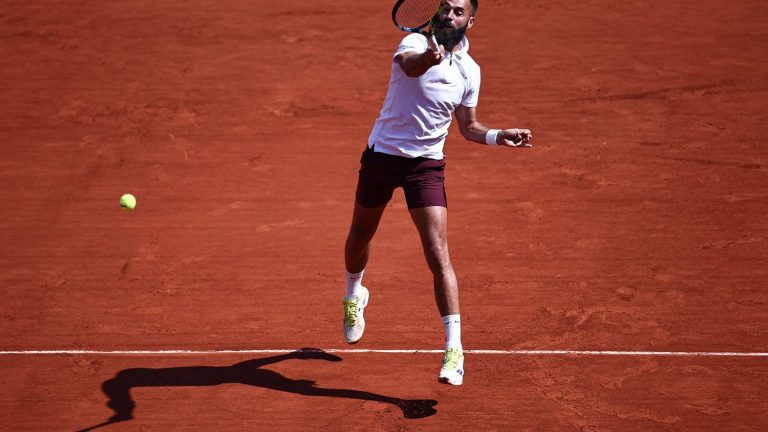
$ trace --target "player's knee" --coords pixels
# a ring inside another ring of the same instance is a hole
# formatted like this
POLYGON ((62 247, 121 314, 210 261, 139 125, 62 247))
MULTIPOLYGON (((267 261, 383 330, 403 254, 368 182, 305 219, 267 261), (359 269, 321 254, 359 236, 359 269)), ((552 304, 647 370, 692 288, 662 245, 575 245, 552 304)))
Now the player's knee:
POLYGON ((453 277, 454 272, 452 266, 450 262, 437 262, 430 265, 430 269, 434 276, 443 279, 449 278, 453 277))
POLYGON ((347 240, 346 244, 348 249, 356 250, 360 250, 365 248, 369 243, 373 236, 373 233, 366 230, 358 229, 352 229, 349 234, 347 240))
POLYGON ((350 232, 347 238, 346 249, 350 252, 359 252, 363 250, 367 246, 370 241, 370 238, 356 234, 350 232))
POLYGON ((446 246, 437 244, 428 246, 426 250, 426 253, 429 266, 433 273, 444 273, 452 270, 450 259, 448 254, 448 250, 446 246))

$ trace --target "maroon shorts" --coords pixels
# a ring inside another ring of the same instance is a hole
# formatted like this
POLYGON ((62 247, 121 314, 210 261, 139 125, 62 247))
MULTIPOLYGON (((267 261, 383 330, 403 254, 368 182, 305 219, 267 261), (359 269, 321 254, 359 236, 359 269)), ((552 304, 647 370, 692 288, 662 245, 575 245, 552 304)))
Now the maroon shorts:
POLYGON ((398 187, 403 188, 407 205, 409 209, 433 206, 447 207, 444 183, 444 160, 437 160, 420 157, 414 158, 409 158, 374 152, 372 148, 366 148, 362 155, 356 194, 356 200, 362 207, 373 208, 384 205, 391 199, 394 189, 398 187))

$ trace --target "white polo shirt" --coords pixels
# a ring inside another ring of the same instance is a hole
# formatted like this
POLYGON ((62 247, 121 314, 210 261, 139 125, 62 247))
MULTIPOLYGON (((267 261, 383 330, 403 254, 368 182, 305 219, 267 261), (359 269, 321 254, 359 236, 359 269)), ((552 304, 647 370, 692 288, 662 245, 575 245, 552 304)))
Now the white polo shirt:
MULTIPOLYGON (((391 68, 391 77, 385 101, 368 140, 368 147, 375 146, 375 151, 408 158, 421 157, 440 160, 444 158, 443 149, 454 109, 460 104, 470 108, 477 105, 481 78, 480 68, 468 54, 469 42, 465 36, 456 52, 447 54, 440 64, 432 67, 420 77, 408 77, 397 62, 393 60, 391 68)), ((402 40, 394 55, 411 51, 422 53, 428 49, 427 39, 422 35, 413 33, 407 36, 402 40)))

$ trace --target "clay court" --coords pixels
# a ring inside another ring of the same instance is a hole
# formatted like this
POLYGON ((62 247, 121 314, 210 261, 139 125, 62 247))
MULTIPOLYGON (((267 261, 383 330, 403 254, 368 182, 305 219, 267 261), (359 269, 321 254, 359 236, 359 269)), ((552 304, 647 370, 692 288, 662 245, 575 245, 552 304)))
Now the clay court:
POLYGON ((460 284, 467 376, 461 388, 437 383, 444 337, 418 235, 399 191, 387 208, 375 241, 365 281, 371 292, 365 338, 349 347, 342 336, 343 246, 351 218, 360 155, 386 92, 391 55, 403 35, 390 22, 391 1, 41 1, 6 1, 0 13, 0 180, 0 431, 478 430, 539 431, 768 431, 768 63, 768 6, 764 1, 481 1, 475 27, 469 31, 470 53, 483 69, 478 118, 492 127, 529 127, 535 134, 534 149, 493 148, 465 142, 454 124, 445 149, 451 256, 460 284), (117 199, 128 191, 139 199, 135 211, 122 211, 117 199))

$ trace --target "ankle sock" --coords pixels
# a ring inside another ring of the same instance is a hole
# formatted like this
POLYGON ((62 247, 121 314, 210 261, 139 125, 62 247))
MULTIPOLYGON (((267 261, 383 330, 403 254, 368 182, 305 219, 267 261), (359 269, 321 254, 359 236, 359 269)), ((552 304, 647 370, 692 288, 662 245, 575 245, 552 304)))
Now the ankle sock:
POLYGON ((358 273, 352 273, 346 272, 345 298, 348 298, 354 295, 358 295, 361 291, 363 274, 364 274, 364 269, 358 273))
POLYGON ((446 337, 446 349, 453 348, 462 349, 461 338, 461 325, 460 314, 454 314, 441 317, 444 326, 446 337))

